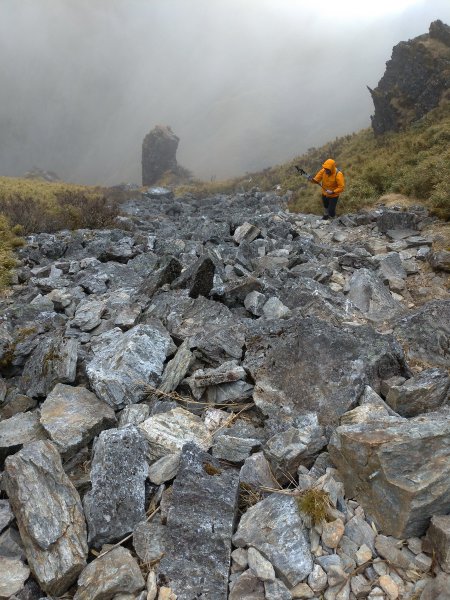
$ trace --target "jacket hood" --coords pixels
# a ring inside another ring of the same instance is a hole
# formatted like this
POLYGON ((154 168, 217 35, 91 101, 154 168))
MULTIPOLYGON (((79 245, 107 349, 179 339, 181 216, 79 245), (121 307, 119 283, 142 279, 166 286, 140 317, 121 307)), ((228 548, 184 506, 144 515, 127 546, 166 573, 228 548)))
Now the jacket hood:
POLYGON ((335 172, 336 168, 336 164, 334 160, 330 158, 326 160, 322 165, 323 168, 328 169, 333 173, 335 172))

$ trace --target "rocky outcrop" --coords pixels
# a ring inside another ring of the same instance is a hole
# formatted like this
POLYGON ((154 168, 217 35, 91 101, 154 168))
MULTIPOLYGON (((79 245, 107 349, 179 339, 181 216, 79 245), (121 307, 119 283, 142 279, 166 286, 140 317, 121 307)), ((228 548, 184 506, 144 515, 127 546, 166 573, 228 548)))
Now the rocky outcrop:
POLYGON ((152 131, 145 136, 142 146, 142 186, 150 186, 157 182, 166 171, 176 171, 177 167, 176 153, 178 147, 179 139, 168 126, 156 126, 152 131))
POLYGON ((440 101, 447 93, 450 86, 450 27, 440 21, 436 21, 430 24, 429 33, 405 42, 401 42, 393 48, 392 57, 386 64, 386 71, 375 89, 369 89, 374 103, 375 112, 372 118, 372 127, 376 135, 389 131, 397 131, 420 118, 438 105, 440 101))

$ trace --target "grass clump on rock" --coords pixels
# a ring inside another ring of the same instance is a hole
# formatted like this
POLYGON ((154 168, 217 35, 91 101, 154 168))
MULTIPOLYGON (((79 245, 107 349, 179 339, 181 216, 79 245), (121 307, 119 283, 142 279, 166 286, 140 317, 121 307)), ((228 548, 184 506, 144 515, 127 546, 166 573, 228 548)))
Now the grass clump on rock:
POLYGON ((300 512, 309 517, 314 525, 326 520, 331 505, 330 496, 325 490, 317 488, 311 488, 301 492, 297 498, 297 502, 300 512))

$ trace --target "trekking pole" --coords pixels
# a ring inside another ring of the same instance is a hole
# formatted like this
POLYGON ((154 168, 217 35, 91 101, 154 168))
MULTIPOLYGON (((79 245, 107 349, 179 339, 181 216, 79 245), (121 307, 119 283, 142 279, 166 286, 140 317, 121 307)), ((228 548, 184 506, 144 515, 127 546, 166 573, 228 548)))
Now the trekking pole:
POLYGON ((305 170, 296 165, 294 165, 295 168, 299 174, 307 179, 312 182, 317 184, 317 185, 321 186, 321 183, 318 182, 314 180, 312 176, 308 174, 305 170))

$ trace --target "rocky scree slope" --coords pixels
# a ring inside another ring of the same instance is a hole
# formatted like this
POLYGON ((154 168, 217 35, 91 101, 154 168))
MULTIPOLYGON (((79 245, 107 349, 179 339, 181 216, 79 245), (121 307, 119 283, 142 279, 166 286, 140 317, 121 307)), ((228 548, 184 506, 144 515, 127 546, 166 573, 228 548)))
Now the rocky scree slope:
POLYGON ((287 213, 286 198, 259 191, 200 200, 190 195, 175 201, 167 190, 157 188, 127 203, 117 229, 32 235, 22 250, 12 293, 1 301, 0 340, 0 598, 27 599, 72 597, 76 600, 124 599, 234 600, 432 598, 450 587, 450 424, 449 400, 450 298, 448 291, 449 251, 434 251, 430 225, 437 225, 422 207, 371 210, 325 222, 312 215, 287 213))

